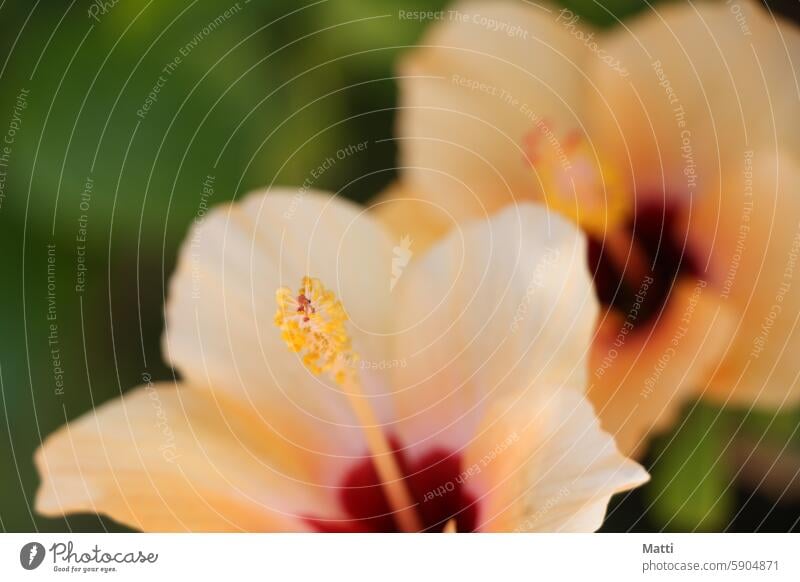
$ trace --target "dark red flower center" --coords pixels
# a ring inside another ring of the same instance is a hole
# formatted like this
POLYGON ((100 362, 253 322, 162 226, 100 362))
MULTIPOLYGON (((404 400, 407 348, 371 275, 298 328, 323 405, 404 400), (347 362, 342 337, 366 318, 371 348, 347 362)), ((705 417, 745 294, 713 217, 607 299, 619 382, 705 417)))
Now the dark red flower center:
MULTIPOLYGON (((416 505, 416 509, 425 532, 441 532, 451 520, 455 520, 456 532, 471 532, 477 528, 477 502, 466 490, 466 478, 460 455, 439 448, 434 449, 414 461, 410 459, 393 440, 397 463, 405 477, 404 481, 416 505)), ((338 489, 339 502, 347 518, 334 520, 313 517, 306 520, 317 530, 323 532, 400 532, 371 457, 367 457, 354 464, 344 477, 338 489)))
POLYGON ((601 303, 632 322, 635 330, 640 329, 655 320, 667 304, 671 291, 679 278, 685 276, 700 276, 701 269, 689 250, 685 231, 681 231, 680 212, 673 206, 653 202, 641 204, 625 226, 625 232, 635 254, 642 259, 643 270, 630 268, 610 251, 610 247, 603 239, 589 237, 589 265, 594 277, 595 288, 601 303), (633 313, 636 317, 628 317, 633 313))

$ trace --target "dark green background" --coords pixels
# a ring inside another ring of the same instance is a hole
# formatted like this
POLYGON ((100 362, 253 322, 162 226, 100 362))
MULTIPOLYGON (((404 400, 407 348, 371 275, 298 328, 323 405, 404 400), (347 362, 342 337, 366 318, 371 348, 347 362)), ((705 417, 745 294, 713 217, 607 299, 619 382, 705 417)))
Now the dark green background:
MULTIPOLYGON (((397 19, 398 10, 443 8, 444 1, 331 0, 318 2, 240 0, 241 9, 198 45, 168 78, 155 105, 142 121, 136 114, 164 67, 199 30, 235 3, 224 0, 187 2, 122 0, 96 23, 87 16, 90 1, 6 0, 0 12, 0 133, 4 133, 20 89, 31 90, 13 151, 0 221, 0 524, 2 531, 120 530, 118 525, 91 515, 52 521, 35 515, 31 505, 38 482, 31 458, 43 435, 138 383, 146 370, 155 379, 172 377, 159 356, 164 289, 175 262, 177 247, 198 210, 202 182, 209 173, 216 177, 214 203, 234 198, 251 189, 271 184, 300 185, 333 150, 368 139, 372 146, 327 171, 314 185, 363 201, 394 179, 393 110, 398 92, 392 77, 397 54, 417 40, 427 23, 397 19), (66 386, 63 396, 55 395, 47 338, 47 244, 55 244, 57 320, 66 386), (88 175, 95 181, 88 217, 87 288, 81 295, 74 290, 80 195, 88 175)), ((607 530, 785 530, 797 527, 798 505, 778 505, 732 482, 726 445, 743 434, 797 447, 797 414, 773 418, 691 405, 679 430, 658 440, 648 461, 653 483, 615 502, 607 523, 607 530), (701 444, 689 460, 683 451, 701 444)), ((645 0, 564 0, 564 4, 600 26, 648 7, 645 0)), ((798 2, 788 1, 774 8, 796 12, 798 2)))

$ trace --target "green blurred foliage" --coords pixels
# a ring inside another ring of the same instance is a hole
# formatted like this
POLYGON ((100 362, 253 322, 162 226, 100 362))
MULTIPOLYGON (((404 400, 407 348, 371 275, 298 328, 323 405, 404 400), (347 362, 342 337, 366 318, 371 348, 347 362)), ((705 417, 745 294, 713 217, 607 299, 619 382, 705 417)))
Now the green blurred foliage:
POLYGON ((661 0, 661 2, 654 2, 646 0, 561 0, 559 4, 598 27, 604 28, 613 26, 624 20, 653 5, 676 0, 661 0))
MULTIPOLYGON (((5 3, 0 10, 0 134, 4 134, 21 88, 31 91, 13 149, 0 216, 0 243, 4 281, 0 288, 3 324, 0 335, 0 473, 0 529, 13 531, 121 529, 114 524, 91 515, 52 520, 35 515, 31 506, 38 481, 31 456, 43 438, 65 422, 141 382, 143 371, 163 380, 173 375, 160 358, 165 290, 180 243, 198 211, 202 184, 208 175, 215 176, 214 204, 237 198, 252 189, 273 185, 301 185, 318 165, 339 148, 369 139, 367 152, 334 165, 312 185, 363 202, 393 181, 395 152, 391 139, 397 91, 393 77, 396 58, 416 42, 430 23, 396 18, 398 10, 439 10, 448 4, 443 0, 327 0, 307 2, 240 0, 236 13, 220 18, 236 1, 157 2, 124 0, 94 21, 88 17, 89 0, 5 3), (77 293, 78 263, 76 240, 83 214, 86 218, 86 288, 77 293), (54 381, 50 324, 57 323, 58 352, 64 371, 64 392, 59 394, 54 381), (54 284, 57 321, 48 320, 48 283, 54 284), (54 245, 55 267, 48 282, 48 245, 54 245), (87 206, 80 206, 88 177, 94 185, 87 206), (155 88, 159 90, 150 110, 138 114, 155 88), (216 20, 212 34, 201 32, 216 20)), ((730 479, 723 462, 713 465, 722 445, 711 407, 698 407, 675 434, 661 440, 651 486, 655 527, 708 528, 724 525, 731 504, 724 490, 730 479)), ((589 21, 603 27, 649 6, 642 0, 565 0, 563 4, 589 21)), ((773 425, 755 413, 742 420, 743 429, 785 441, 797 415, 773 425)))
POLYGON ((730 424, 738 428, 737 434, 748 438, 752 441, 780 447, 789 447, 796 450, 800 450, 800 410, 793 408, 775 413, 757 409, 749 410, 734 409, 726 411, 730 424))
POLYGON ((699 402, 689 407, 681 423, 668 435, 655 439, 652 446, 655 462, 651 470, 652 481, 647 490, 654 516, 666 529, 676 531, 719 531, 727 525, 734 505, 730 467, 727 462, 726 448, 730 442, 730 435, 720 410, 712 406, 699 402))
MULTIPOLYGON (((165 288, 181 242, 199 209, 203 180, 215 176, 213 205, 238 197, 250 190, 272 185, 301 185, 327 157, 346 145, 370 140, 368 151, 334 165, 312 184, 361 201, 375 194, 393 179, 393 142, 374 142, 392 136, 395 95, 393 61, 421 34, 424 23, 396 19, 397 6, 387 2, 221 2, 209 0, 181 3, 125 0, 93 20, 86 14, 91 2, 22 3, 4 4, 0 22, 3 90, 0 96, 0 134, 22 89, 29 91, 20 130, 14 144, 0 216, 0 236, 7 279, 2 287, 3 329, 0 334, 3 428, 0 440, 0 470, 13 478, 0 480, 0 528, 9 530, 120 529, 91 515, 51 521, 32 514, 32 497, 38 484, 31 455, 44 437, 64 423, 141 382, 145 370, 158 379, 173 375, 160 358, 165 288), (78 293, 77 236, 86 218, 86 289, 78 293), (59 395, 51 363, 55 347, 63 368, 64 392, 59 395), (54 287, 56 321, 48 320, 48 282, 54 287), (48 281, 48 245, 54 245, 53 281, 48 281), (57 344, 50 344, 51 323, 57 324, 57 344), (88 200, 83 196, 89 178, 93 186, 88 200), (157 89, 156 97, 145 112, 148 95, 157 89)), ((442 3, 410 2, 402 6, 437 7, 442 3)))

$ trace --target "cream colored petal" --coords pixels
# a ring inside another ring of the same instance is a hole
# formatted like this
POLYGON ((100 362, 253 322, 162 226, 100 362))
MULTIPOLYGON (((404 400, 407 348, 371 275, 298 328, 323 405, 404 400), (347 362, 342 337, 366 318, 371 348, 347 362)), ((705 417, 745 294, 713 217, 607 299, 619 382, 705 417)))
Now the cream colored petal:
POLYGON ((607 505, 612 495, 634 488, 646 482, 650 478, 645 470, 619 452, 612 437, 601 430, 590 404, 586 399, 570 390, 559 391, 560 399, 552 405, 553 420, 549 434, 542 436, 539 452, 528 466, 528 478, 532 484, 528 491, 528 514, 533 517, 532 523, 525 523, 524 529, 535 531, 584 532, 597 530, 602 523, 607 505))
POLYGON ((536 451, 535 430, 530 427, 545 415, 541 409, 551 403, 543 401, 532 405, 529 398, 511 398, 490 407, 479 429, 465 448, 463 456, 464 490, 475 499, 477 511, 476 530, 484 532, 503 532, 520 531, 520 526, 527 516, 526 492, 530 484, 525 467, 536 451))
POLYGON ((50 435, 34 456, 42 482, 36 498, 36 511, 51 517, 74 512, 95 512, 105 514, 125 525, 147 531, 281 531, 306 529, 300 518, 305 512, 327 506, 325 483, 313 456, 291 445, 268 430, 264 424, 242 407, 203 391, 163 384, 142 386, 127 393, 122 399, 110 401, 50 435))
POLYGON ((545 136, 548 123, 557 131, 577 127, 587 84, 582 69, 589 54, 585 41, 591 33, 559 9, 533 3, 479 1, 458 3, 445 13, 446 19, 431 27, 419 46, 400 63, 400 100, 397 131, 404 182, 456 217, 484 216, 510 202, 535 198, 540 184, 525 158, 524 141, 528 134, 545 136))
POLYGON ((796 193, 800 184, 800 159, 783 153, 776 155, 770 151, 757 150, 738 164, 729 167, 725 175, 725 189, 722 194, 705 198, 699 203, 693 232, 708 233, 705 240, 708 257, 715 268, 721 300, 736 313, 736 327, 726 342, 722 362, 713 377, 705 395, 721 403, 764 406, 774 408, 795 406, 800 400, 800 365, 796 359, 800 349, 800 213, 800 199, 796 193))
POLYGON ((393 234, 396 244, 407 238, 411 241, 409 249, 416 255, 424 251, 456 225, 457 217, 427 198, 402 183, 398 182, 388 188, 368 204, 368 210, 393 234))
MULTIPOLYGON (((243 406, 251 408, 279 432, 298 443, 305 443, 305 425, 326 425, 330 438, 324 443, 329 454, 356 454, 360 435, 345 397, 326 379, 313 376, 288 349, 274 323, 277 288, 284 286, 297 289, 303 276, 317 277, 340 298, 351 319, 347 326, 354 337, 354 347, 365 360, 385 358, 391 312, 389 305, 392 259, 391 244, 382 227, 363 210, 350 203, 315 192, 278 190, 250 195, 234 204, 217 207, 195 225, 182 248, 178 267, 171 282, 166 314, 165 353, 169 360, 193 386, 206 386, 239 400, 243 406)), ((369 383, 369 389, 383 390, 374 383, 369 383)))
POLYGON ((607 505, 613 495, 636 487, 649 480, 646 471, 619 452, 612 437, 600 429, 598 421, 588 400, 576 390, 565 388, 554 392, 545 404, 529 412, 521 406, 522 402, 510 402, 506 413, 495 420, 502 429, 493 428, 486 431, 469 446, 467 460, 483 468, 470 486, 488 493, 481 500, 480 524, 485 531, 590 532, 597 530, 603 522, 607 505))
POLYGON ((640 455, 645 451, 649 436, 669 426, 688 399, 702 395, 706 379, 718 362, 728 343, 735 322, 728 309, 721 304, 716 290, 701 282, 687 280, 676 284, 667 305, 653 325, 630 332, 629 321, 609 314, 601 324, 592 350, 589 395, 605 430, 614 436, 620 449, 627 455, 640 455))
POLYGON ((669 3, 644 11, 642 15, 611 33, 600 46, 629 70, 630 76, 623 81, 613 69, 593 60, 591 74, 596 86, 591 92, 587 112, 591 115, 592 137, 599 150, 614 158, 631 173, 638 192, 666 190, 671 196, 696 194, 717 186, 721 168, 728 160, 738 164, 747 149, 780 147, 799 153, 800 137, 792 122, 800 112, 797 65, 800 60, 800 29, 769 14, 760 2, 753 0, 730 2, 669 3))
POLYGON ((408 445, 426 442, 429 437, 458 449, 468 442, 493 399, 524 392, 544 398, 551 390, 545 387, 569 385, 582 392, 586 385, 586 361, 598 310, 585 260, 586 242, 582 234, 570 223, 539 205, 528 203, 506 209, 488 221, 475 220, 454 231, 422 257, 412 259, 397 288, 397 327, 394 375, 394 398, 397 408, 398 427, 408 445))

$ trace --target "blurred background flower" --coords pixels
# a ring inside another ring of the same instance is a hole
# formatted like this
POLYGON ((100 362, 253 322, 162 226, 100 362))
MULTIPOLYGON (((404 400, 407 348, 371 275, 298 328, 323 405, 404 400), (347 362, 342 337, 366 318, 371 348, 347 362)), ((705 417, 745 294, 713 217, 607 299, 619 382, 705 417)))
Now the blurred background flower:
MULTIPOLYGON (((31 456, 43 437, 59 426, 141 382, 144 374, 156 381, 174 378, 160 351, 166 284, 176 263, 178 246, 190 225, 212 205, 271 184, 309 185, 361 201, 395 181, 396 145, 393 139, 397 85, 394 74, 396 60, 433 24, 429 18, 400 16, 444 9, 445 1, 323 0, 309 3, 199 0, 187 4, 125 0, 114 2, 65 1, 7 2, 0 7, 0 140, 0 230, 4 279, 0 289, 3 325, 0 334, 0 405, 4 427, 0 436, 0 528, 11 531, 120 530, 118 523, 92 515, 49 520, 33 513, 33 495, 38 483, 31 456)), ((800 445, 797 410, 778 415, 689 403, 672 432, 659 439, 644 462, 654 476, 650 485, 618 499, 605 524, 607 530, 785 530, 798 528, 797 458, 800 445)), ((658 4, 641 0, 563 0, 585 22, 602 28, 658 4)), ((796 19, 797 2, 768 2, 771 8, 796 19)))
POLYGON ((452 16, 433 26, 418 46, 402 58, 397 133, 401 171, 399 198, 382 197, 383 215, 407 204, 419 209, 399 212, 413 224, 401 224, 397 212, 389 222, 398 232, 421 231, 429 215, 432 231, 465 217, 482 216, 524 200, 537 200, 580 225, 590 239, 588 258, 598 296, 605 308, 594 340, 589 394, 605 427, 626 453, 643 455, 652 438, 673 426, 687 401, 700 397, 725 405, 773 411, 792 411, 800 399, 794 354, 800 347, 800 298, 790 292, 800 249, 800 207, 794 193, 800 178, 797 132, 783 121, 800 115, 792 56, 800 52, 800 30, 753 1, 674 3, 646 12, 609 31, 598 31, 568 8, 553 9, 521 3, 469 0, 454 5, 452 16))

